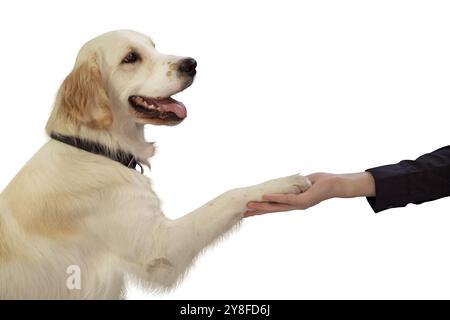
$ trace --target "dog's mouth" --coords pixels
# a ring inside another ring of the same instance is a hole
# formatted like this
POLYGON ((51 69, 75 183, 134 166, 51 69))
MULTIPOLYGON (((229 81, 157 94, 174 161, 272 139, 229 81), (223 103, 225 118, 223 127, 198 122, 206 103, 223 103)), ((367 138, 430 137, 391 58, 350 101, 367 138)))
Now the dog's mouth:
POLYGON ((128 98, 129 103, 136 113, 137 118, 152 120, 156 124, 177 124, 184 120, 188 114, 184 104, 170 97, 164 98, 154 98, 137 95, 133 95, 128 98))

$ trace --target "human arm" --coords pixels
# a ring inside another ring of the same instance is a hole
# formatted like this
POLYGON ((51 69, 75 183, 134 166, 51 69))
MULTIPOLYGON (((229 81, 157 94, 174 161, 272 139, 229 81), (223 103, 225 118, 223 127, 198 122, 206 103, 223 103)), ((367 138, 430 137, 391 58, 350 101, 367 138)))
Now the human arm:
POLYGON ((263 202, 250 202, 247 206, 249 210, 245 213, 245 217, 273 212, 286 211, 302 209, 306 209, 315 205, 325 200, 332 198, 349 198, 363 196, 370 197, 375 195, 375 186, 373 178, 369 172, 361 172, 359 173, 342 174, 324 173, 315 173, 307 176, 312 185, 308 190, 300 194, 279 194, 263 195, 263 202))
POLYGON ((248 204, 248 210, 244 216, 250 216, 272 212, 306 209, 328 199, 337 197, 341 198, 366 197, 373 210, 379 212, 386 209, 405 206, 409 203, 417 204, 445 197, 450 195, 450 145, 426 154, 414 160, 403 160, 398 163, 369 169, 364 172, 349 174, 316 173, 309 176, 312 186, 304 193, 297 195, 282 194, 272 195, 267 195, 263 197, 264 202, 252 202, 248 204))

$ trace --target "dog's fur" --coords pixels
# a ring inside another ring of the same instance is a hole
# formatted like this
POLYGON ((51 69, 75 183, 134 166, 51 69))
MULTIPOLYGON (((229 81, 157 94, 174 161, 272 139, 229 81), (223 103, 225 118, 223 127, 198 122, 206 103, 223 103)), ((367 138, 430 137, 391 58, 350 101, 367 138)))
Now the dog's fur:
MULTIPOLYGON (((21 170, 0 195, 0 299, 25 298, 56 298, 71 299, 88 298, 115 299, 124 297, 124 275, 133 275, 151 288, 167 289, 173 287, 181 278, 193 260, 203 249, 239 223, 248 201, 260 199, 262 194, 300 192, 309 187, 309 180, 297 175, 269 181, 258 185, 228 191, 189 214, 177 220, 168 220, 161 211, 159 201, 147 177, 106 157, 81 150, 55 140, 50 139, 21 170), (69 266, 78 266, 81 272, 81 289, 67 287, 69 266)), ((115 31, 100 36, 90 41, 81 49, 74 68, 60 88, 47 127, 47 132, 77 137, 105 145, 112 153, 121 150, 131 153, 144 164, 153 154, 153 144, 144 140, 144 124, 174 124, 140 116, 130 108, 128 97, 135 94, 158 98, 164 98, 183 90, 194 80, 176 71, 182 57, 158 54, 151 39, 141 34, 130 31, 115 31), (123 64, 122 60, 131 49, 140 53, 141 60, 134 64, 123 64)))

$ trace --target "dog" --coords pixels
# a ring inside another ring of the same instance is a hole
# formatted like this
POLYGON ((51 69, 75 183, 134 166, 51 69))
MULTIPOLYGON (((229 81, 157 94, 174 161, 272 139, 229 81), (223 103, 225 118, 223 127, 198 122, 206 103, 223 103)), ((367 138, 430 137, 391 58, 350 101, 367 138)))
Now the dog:
POLYGON ((301 175, 294 175, 228 191, 181 218, 173 220, 166 218, 160 208, 160 202, 151 185, 150 179, 137 169, 148 166, 155 146, 144 139, 144 126, 148 124, 173 126, 182 122, 187 116, 186 106, 170 97, 188 87, 194 82, 197 62, 192 58, 161 54, 155 48, 154 42, 148 36, 129 30, 118 30, 101 35, 86 43, 80 50, 73 69, 63 82, 58 92, 46 128, 50 139, 22 168, 0 195, 0 299, 125 299, 125 279, 127 275, 137 279, 149 289, 168 290, 176 286, 200 252, 238 225, 249 201, 258 201, 265 193, 297 193, 305 191, 310 185, 309 180, 301 175))

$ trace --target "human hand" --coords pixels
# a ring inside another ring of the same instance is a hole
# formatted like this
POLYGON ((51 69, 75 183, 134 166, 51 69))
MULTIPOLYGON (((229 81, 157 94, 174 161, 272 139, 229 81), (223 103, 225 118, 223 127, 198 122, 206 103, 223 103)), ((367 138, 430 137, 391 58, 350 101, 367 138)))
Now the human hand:
POLYGON ((244 217, 248 217, 256 215, 260 215, 272 212, 278 212, 296 210, 303 210, 313 206, 325 200, 336 197, 343 198, 348 198, 362 196, 375 196, 375 184, 372 175, 366 171, 361 173, 343 174, 321 173, 315 173, 307 176, 311 183, 311 187, 303 193, 299 194, 269 194, 263 196, 263 201, 259 202, 249 202, 247 205, 248 210, 244 213, 244 217))

